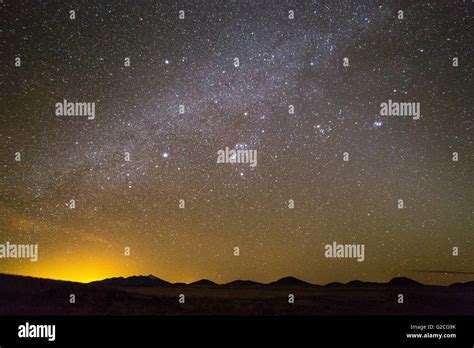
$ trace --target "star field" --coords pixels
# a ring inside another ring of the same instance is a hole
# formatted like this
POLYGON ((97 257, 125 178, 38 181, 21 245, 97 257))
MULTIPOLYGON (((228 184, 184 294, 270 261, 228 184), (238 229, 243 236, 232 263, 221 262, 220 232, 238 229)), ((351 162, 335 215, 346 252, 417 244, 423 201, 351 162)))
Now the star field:
POLYGON ((0 272, 84 281, 138 274, 152 274, 170 281, 193 281, 204 277, 220 283, 240 278, 268 282, 289 274, 315 283, 354 280, 386 281, 401 274, 424 282, 442 284, 469 280, 469 276, 450 272, 473 272, 472 117, 472 6, 471 2, 339 1, 119 1, 107 4, 97 1, 80 1, 75 3, 15 1, 6 0, 0 4, 1 29, 0 242, 39 243, 40 257, 36 264, 26 260, 0 260, 0 272), (323 245, 334 242, 366 244, 366 261, 325 259, 323 245), (421 118, 380 116, 380 103, 389 100, 421 102, 421 118), (216 163, 217 151, 226 147, 258 150, 258 165, 216 163), (96 118, 55 116, 55 103, 64 101, 96 102, 96 118), (407 207, 398 210, 397 200, 402 199, 407 207), (459 57, 459 67, 452 66, 452 57, 459 57), (452 247, 459 247, 459 256, 452 256, 452 247), (15 57, 21 57, 21 67, 15 67, 15 57), (70 200, 75 199, 76 209, 67 207, 70 200), (404 10, 404 19, 397 19, 398 10, 404 10), (295 209, 288 209, 288 200, 294 200, 295 209), (452 161, 453 152, 459 153, 459 161, 452 161), (21 152, 21 161, 15 161, 15 152, 21 152), (240 256, 233 256, 235 247, 240 247, 240 256), (130 256, 124 256, 124 247, 130 247, 130 256), (185 19, 178 18, 180 9, 185 11, 185 19), (350 66, 342 65, 347 56, 350 66), (342 160, 346 151, 350 161, 342 160))

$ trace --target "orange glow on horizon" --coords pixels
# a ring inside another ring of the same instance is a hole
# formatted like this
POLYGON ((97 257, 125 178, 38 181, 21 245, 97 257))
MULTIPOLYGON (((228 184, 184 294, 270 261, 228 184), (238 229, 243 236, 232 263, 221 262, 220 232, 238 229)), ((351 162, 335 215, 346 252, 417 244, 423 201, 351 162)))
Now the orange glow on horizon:
POLYGON ((134 268, 119 262, 114 262, 113 258, 103 257, 99 259, 94 257, 75 258, 71 257, 67 259, 61 258, 56 258, 34 262, 25 261, 20 265, 11 269, 8 273, 12 274, 50 279, 86 283, 107 278, 134 275, 134 268))
POLYGON ((117 269, 115 269, 109 265, 89 264, 84 266, 78 265, 71 266, 62 265, 58 265, 59 267, 43 269, 33 269, 30 271, 24 270, 15 274, 21 275, 58 280, 86 283, 113 277, 126 276, 117 269))

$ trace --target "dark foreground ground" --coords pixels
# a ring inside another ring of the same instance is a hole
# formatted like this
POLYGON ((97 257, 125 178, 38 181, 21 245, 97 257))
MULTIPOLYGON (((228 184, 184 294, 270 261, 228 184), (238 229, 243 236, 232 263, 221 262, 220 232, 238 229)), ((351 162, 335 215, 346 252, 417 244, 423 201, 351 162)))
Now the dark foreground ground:
POLYGON ((407 278, 396 278, 387 284, 377 283, 365 283, 356 281, 345 284, 334 283, 323 286, 308 284, 293 278, 285 278, 272 284, 264 284, 240 282, 226 285, 218 285, 208 281, 202 281, 192 284, 171 284, 154 277, 142 277, 120 278, 85 284, 0 274, 0 315, 474 315, 474 282, 455 284, 446 287, 422 285, 407 278), (398 294, 404 294, 404 304, 398 304, 398 294), (75 294, 76 304, 69 303, 70 294, 75 294), (185 294, 185 304, 179 303, 179 294, 185 294), (294 294, 294 304, 288 303, 288 294, 294 294))

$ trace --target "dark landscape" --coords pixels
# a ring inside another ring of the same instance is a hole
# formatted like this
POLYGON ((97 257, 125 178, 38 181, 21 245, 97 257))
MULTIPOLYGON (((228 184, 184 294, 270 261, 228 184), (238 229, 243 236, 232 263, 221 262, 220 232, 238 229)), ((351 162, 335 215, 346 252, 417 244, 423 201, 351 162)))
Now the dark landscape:
POLYGON ((334 283, 323 285, 314 285, 292 277, 287 277, 268 284, 263 284, 251 281, 239 280, 220 285, 205 279, 188 284, 180 283, 170 283, 153 276, 136 276, 125 278, 112 278, 85 284, 73 282, 0 274, 0 315, 296 315, 470 315, 474 315, 474 281, 443 286, 425 285, 404 277, 395 278, 387 283, 379 283, 352 281, 346 284, 334 283), (398 294, 404 294, 404 304, 398 304, 398 294), (76 304, 69 303, 71 293, 76 296, 76 304), (179 294, 185 294, 185 303, 179 303, 179 294), (294 294, 294 303, 288 303, 288 294, 294 294))

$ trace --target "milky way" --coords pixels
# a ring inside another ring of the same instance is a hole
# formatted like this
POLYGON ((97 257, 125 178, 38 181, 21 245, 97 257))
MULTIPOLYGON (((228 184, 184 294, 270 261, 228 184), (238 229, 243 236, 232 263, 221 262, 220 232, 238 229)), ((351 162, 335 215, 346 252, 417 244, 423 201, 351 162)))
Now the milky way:
POLYGON ((431 283, 450 283, 469 279, 474 263, 472 239, 472 40, 472 4, 468 2, 284 1, 116 1, 112 3, 85 0, 74 4, 6 0, 0 4, 2 65, 0 149, 1 153, 0 240, 15 243, 39 243, 39 261, 0 259, 0 272, 85 281, 114 276, 151 273, 171 281, 192 281, 204 277, 220 282, 243 278, 267 282, 289 274, 316 283, 357 279, 383 281, 400 274, 431 283), (365 244, 365 262, 324 258, 324 245, 335 242, 365 244), (258 165, 216 163, 217 152, 225 147, 258 150, 258 165), (421 119, 380 115, 380 104, 389 100, 421 103, 421 119), (55 103, 64 101, 95 102, 96 118, 55 116, 55 103), (67 205, 72 198, 77 203, 74 210, 67 205), (459 247, 459 256, 452 256, 453 247, 459 247), (234 256, 234 247, 240 247, 240 256, 234 256), (459 161, 453 161, 453 152, 459 153, 459 161), (21 161, 15 161, 16 152, 21 153, 21 161), (401 198, 406 208, 396 206, 401 198), (14 66, 19 56, 22 66, 14 66))

